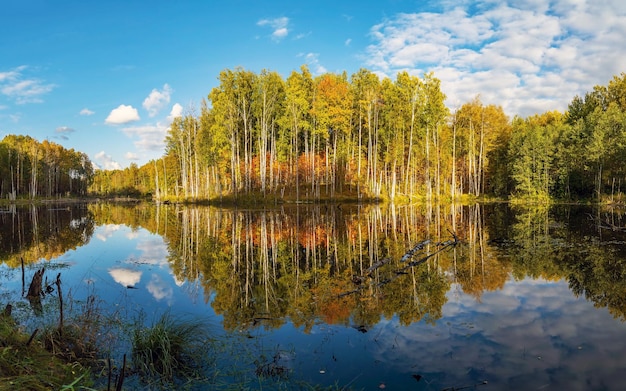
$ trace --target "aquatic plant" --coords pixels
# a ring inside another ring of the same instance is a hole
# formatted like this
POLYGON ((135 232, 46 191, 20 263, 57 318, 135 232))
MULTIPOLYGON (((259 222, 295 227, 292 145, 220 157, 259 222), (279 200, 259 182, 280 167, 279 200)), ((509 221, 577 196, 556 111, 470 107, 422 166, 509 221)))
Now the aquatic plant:
POLYGON ((209 333, 206 325, 201 320, 174 318, 169 311, 163 314, 151 327, 137 327, 134 331, 132 337, 132 367, 141 377, 145 382, 156 378, 162 382, 169 383, 182 379, 198 378, 202 376, 202 369, 210 360, 206 347, 209 342, 209 333))

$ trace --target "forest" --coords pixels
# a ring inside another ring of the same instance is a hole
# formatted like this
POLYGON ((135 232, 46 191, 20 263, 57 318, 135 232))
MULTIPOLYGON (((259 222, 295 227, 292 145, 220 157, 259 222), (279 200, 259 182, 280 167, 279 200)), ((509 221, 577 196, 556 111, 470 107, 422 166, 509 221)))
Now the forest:
POLYGON ((626 74, 614 76, 607 86, 597 86, 583 96, 574 96, 565 113, 556 111, 509 119, 500 106, 483 104, 479 97, 452 111, 446 107, 439 80, 429 73, 420 78, 401 71, 393 81, 363 69, 352 75, 329 73, 313 77, 305 65, 284 80, 277 72, 263 71, 258 74, 240 68, 221 71, 218 85, 198 107, 188 107, 184 115, 174 120, 167 134, 167 147, 164 156, 141 167, 133 165, 122 171, 97 171, 90 191, 103 195, 121 193, 152 196, 157 199, 200 200, 226 197, 283 200, 350 199, 423 200, 456 200, 465 197, 553 200, 588 199, 617 202, 622 195, 621 183, 626 174, 622 163, 626 155, 626 74))
POLYGON ((134 164, 122 170, 94 170, 87 156, 47 141, 39 142, 27 136, 7 136, 0 144, 0 195, 4 198, 28 198, 66 195, 131 196, 180 201, 227 200, 313 201, 324 199, 419 201, 483 198, 549 200, 587 200, 618 202, 622 200, 622 181, 626 176, 623 162, 626 157, 626 73, 613 77, 606 86, 595 86, 593 90, 572 99, 564 113, 552 111, 527 117, 508 118, 501 106, 483 104, 479 96, 452 111, 448 108, 438 79, 430 72, 421 78, 402 71, 391 81, 363 68, 352 75, 327 73, 314 77, 305 65, 285 79, 275 72, 264 70, 258 74, 241 68, 222 70, 218 84, 198 106, 190 105, 182 116, 175 119, 167 131, 165 155, 140 167, 134 164))
POLYGON ((52 198, 66 196, 83 197, 87 195, 88 187, 93 182, 94 172, 94 167, 86 154, 72 149, 67 149, 60 145, 46 140, 40 142, 29 136, 9 135, 0 140, 0 198, 12 200, 21 199, 52 198))

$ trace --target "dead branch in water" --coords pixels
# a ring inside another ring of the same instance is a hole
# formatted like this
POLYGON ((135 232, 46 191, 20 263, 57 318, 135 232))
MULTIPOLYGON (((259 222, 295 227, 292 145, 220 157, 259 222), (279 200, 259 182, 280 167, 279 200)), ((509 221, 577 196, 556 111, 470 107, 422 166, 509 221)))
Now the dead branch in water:
POLYGON ((21 268, 22 286, 22 296, 24 296, 25 292, 25 274, 24 261, 23 257, 20 257, 21 263, 21 268))
POLYGON ((57 289, 59 300, 59 310, 60 314, 59 323, 59 335, 62 335, 63 331, 64 322, 63 311, 63 302, 60 277, 61 273, 58 273, 56 280, 57 289))
POLYGON ((589 219, 590 220, 594 221, 594 222, 598 229, 602 229, 609 230, 616 232, 626 232, 626 227, 614 224, 608 216, 603 220, 599 217, 595 217, 590 214, 587 214, 589 219))
POLYGON ((365 274, 369 276, 372 272, 391 261, 391 258, 385 258, 376 262, 371 266, 367 269, 365 274))
MULTIPOLYGON (((438 249, 435 252, 427 254, 416 260, 409 262, 403 267, 395 271, 393 276, 376 284, 378 286, 382 286, 387 284, 402 275, 407 274, 407 270, 423 263, 430 258, 443 251, 451 247, 455 246, 460 242, 458 236, 453 232, 449 231, 452 236, 452 239, 446 241, 434 243, 433 246, 438 249)), ((357 293, 365 288, 365 285, 361 285, 369 278, 372 278, 372 273, 384 265, 390 262, 391 258, 385 258, 376 262, 365 271, 365 275, 361 276, 353 276, 352 280, 355 285, 358 285, 356 289, 344 292, 338 295, 338 298, 344 297, 352 294, 357 293)), ((417 253, 425 248, 432 241, 428 239, 419 243, 407 251, 402 257, 400 262, 405 262, 414 257, 417 253)))
POLYGON ((421 242, 405 253, 401 259, 400 262, 404 262, 412 258, 415 253, 416 252, 423 249, 426 245, 430 243, 432 241, 429 239, 421 242))

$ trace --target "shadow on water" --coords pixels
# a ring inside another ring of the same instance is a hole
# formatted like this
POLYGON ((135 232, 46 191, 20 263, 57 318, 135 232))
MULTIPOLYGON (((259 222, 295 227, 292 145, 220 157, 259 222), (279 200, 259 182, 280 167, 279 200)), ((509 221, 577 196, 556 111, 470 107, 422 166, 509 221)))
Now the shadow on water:
POLYGON ((228 209, 174 205, 132 205, 91 204, 66 207, 13 208, 0 213, 0 260, 10 281, 23 258, 30 272, 44 260, 65 264, 77 297, 88 281, 128 307, 161 314, 167 310, 206 315, 219 322, 226 335, 241 335, 256 359, 240 366, 252 376, 298 379, 313 384, 337 384, 357 389, 377 387, 432 389, 503 389, 555 388, 585 389, 590 384, 618 390, 625 382, 616 375, 626 369, 626 364, 608 338, 624 340, 626 312, 626 218, 623 210, 564 205, 549 207, 526 207, 495 204, 464 206, 415 205, 405 206, 315 205, 282 207, 275 209, 228 209), (88 267, 68 254, 72 251, 93 260, 88 267), (589 331, 602 326, 605 338, 589 331), (151 241, 143 248, 138 237, 151 241))

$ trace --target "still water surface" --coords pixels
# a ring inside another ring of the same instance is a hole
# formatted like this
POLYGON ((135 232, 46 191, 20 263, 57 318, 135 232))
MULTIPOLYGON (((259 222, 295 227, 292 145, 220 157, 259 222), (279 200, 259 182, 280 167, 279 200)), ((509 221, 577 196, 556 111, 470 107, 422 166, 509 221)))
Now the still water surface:
MULTIPOLYGON (((35 318, 22 293, 20 257, 24 259, 27 282, 37 268, 46 265, 49 280, 60 272, 63 284, 76 308, 90 296, 98 297, 99 308, 127 319, 141 319, 149 324, 168 309, 174 316, 200 317, 232 347, 216 364, 224 375, 213 385, 218 390, 229 382, 252 388, 286 388, 286 384, 335 385, 361 389, 423 390, 464 389, 493 390, 626 390, 626 232, 623 211, 572 206, 545 208, 512 208, 505 204, 446 207, 311 206, 253 210, 167 205, 76 204, 67 206, 9 208, 0 212, 0 305, 11 301, 20 309, 18 317, 31 328, 54 318, 54 297, 44 299, 44 312, 35 318), (269 364, 288 370, 283 378, 258 381, 258 368, 269 364), (409 258, 404 255, 420 242, 425 244, 409 258), (454 232, 461 242, 450 245, 454 232)), ((113 358, 128 352, 128 341, 118 336, 111 345, 113 358)))

